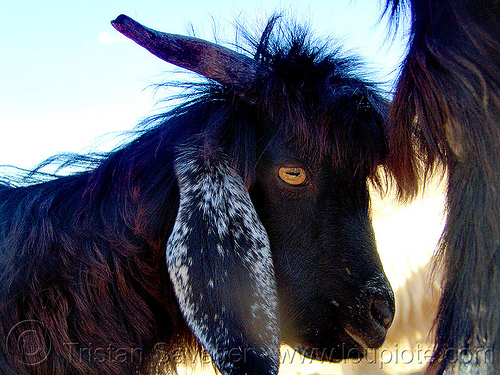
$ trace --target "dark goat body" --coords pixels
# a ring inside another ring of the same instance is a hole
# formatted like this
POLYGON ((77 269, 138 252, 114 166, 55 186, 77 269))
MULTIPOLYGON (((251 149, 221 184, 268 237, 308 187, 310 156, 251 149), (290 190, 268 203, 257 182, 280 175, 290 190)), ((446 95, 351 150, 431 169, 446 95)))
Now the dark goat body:
POLYGON ((500 357, 498 353, 500 341, 500 157, 500 3, 495 0, 476 1, 462 0, 393 0, 387 2, 388 10, 396 21, 404 4, 411 7, 412 24, 408 55, 405 59, 389 115, 390 166, 397 180, 402 197, 411 198, 418 190, 422 172, 429 173, 439 164, 444 165, 448 175, 447 200, 447 222, 440 246, 440 260, 445 276, 444 288, 436 323, 437 329, 436 347, 430 372, 447 373, 499 374, 500 370, 500 357))
POLYGON ((279 365, 279 342, 286 342, 310 357, 334 361, 347 357, 359 357, 367 347, 380 347, 393 316, 393 295, 377 255, 369 214, 368 178, 376 179, 377 168, 386 157, 384 120, 387 104, 374 86, 357 77, 355 61, 311 42, 305 31, 297 27, 277 29, 274 17, 257 43, 255 60, 259 67, 251 92, 241 96, 230 87, 213 82, 204 85, 191 101, 155 119, 141 135, 123 147, 91 162, 87 171, 26 186, 14 187, 0 186, 0 367, 5 374, 123 374, 173 372, 191 348, 196 355, 203 346, 223 374, 275 374, 279 365), (279 178, 282 167, 291 168, 292 181, 300 170, 308 179, 296 187, 279 178))

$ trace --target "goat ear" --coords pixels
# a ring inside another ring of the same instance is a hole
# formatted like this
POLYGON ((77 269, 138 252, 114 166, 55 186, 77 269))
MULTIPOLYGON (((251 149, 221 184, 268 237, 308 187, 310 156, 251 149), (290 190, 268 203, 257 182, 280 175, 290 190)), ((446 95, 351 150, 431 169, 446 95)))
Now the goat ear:
POLYGON ((168 242, 166 255, 168 270, 180 308, 189 327, 212 358, 219 370, 224 374, 277 374, 279 365, 279 332, 277 314, 277 294, 271 253, 267 234, 256 213, 242 179, 229 164, 222 152, 217 151, 207 155, 192 149, 183 152, 177 157, 174 165, 180 189, 180 202, 176 221, 168 242))

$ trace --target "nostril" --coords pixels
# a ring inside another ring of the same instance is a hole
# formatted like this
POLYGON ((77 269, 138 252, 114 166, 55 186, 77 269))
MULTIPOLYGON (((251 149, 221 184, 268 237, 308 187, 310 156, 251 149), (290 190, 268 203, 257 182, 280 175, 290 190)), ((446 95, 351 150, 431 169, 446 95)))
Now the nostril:
POLYGON ((392 323, 394 316, 394 308, 392 304, 388 301, 384 299, 378 299, 376 298, 372 300, 370 311, 373 318, 381 325, 385 328, 388 329, 392 323))

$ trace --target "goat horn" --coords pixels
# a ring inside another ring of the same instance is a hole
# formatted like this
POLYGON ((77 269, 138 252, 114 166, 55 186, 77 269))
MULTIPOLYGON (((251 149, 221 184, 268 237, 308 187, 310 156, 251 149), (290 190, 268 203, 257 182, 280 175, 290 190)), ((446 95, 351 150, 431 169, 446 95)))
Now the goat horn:
POLYGON ((122 14, 111 23, 115 29, 149 51, 156 56, 165 61, 194 72, 216 81, 223 85, 230 87, 238 94, 243 95, 251 91, 254 84, 258 65, 254 59, 229 49, 207 41, 196 38, 161 32, 145 27, 131 18, 122 14))

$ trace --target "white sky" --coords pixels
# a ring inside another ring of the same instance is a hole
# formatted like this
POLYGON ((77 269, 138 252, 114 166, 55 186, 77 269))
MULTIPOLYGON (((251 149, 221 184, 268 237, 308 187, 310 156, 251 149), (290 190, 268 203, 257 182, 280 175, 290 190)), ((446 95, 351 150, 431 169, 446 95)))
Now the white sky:
POLYGON ((287 11, 300 20, 311 24, 317 35, 339 38, 348 48, 366 56, 372 67, 379 71, 378 79, 393 79, 403 52, 404 42, 387 40, 386 24, 377 24, 382 9, 377 0, 338 0, 320 1, 292 0, 286 1, 270 0, 228 1, 192 0, 188 1, 156 0, 71 0, 18 0, 12 1, 2 0, 0 4, 0 58, 0 165, 14 165, 30 169, 46 158, 58 152, 84 152, 96 147, 105 148, 112 147, 98 138, 109 133, 131 129, 142 118, 147 116, 161 97, 154 97, 154 90, 146 88, 151 84, 165 82, 173 67, 161 61, 134 43, 123 38, 110 26, 110 21, 123 12, 149 27, 168 32, 186 34, 192 24, 198 36, 212 40, 214 22, 221 31, 232 30, 232 23, 239 14, 250 22, 266 19, 274 11, 287 11))

